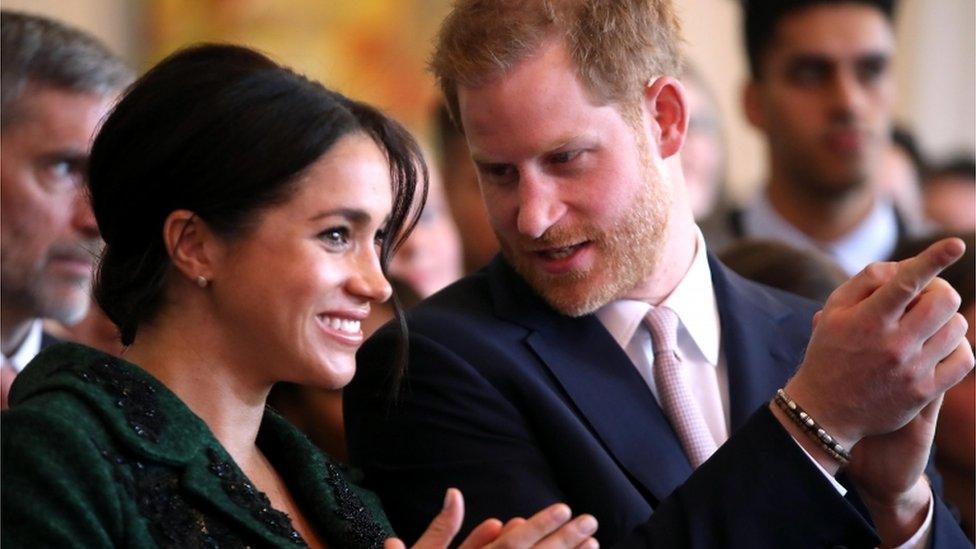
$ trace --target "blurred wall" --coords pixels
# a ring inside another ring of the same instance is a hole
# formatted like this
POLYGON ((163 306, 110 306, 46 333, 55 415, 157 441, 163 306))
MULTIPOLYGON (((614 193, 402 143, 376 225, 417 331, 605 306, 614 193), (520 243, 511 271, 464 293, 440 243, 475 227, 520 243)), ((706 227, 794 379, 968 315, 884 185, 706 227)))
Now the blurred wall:
MULTIPOLYGON (((425 128, 418 116, 431 96, 428 81, 407 94, 385 89, 402 79, 421 80, 428 77, 419 74, 425 54, 414 51, 418 39, 426 43, 449 1, 439 0, 1 0, 0 6, 47 14, 88 29, 141 68, 182 41, 221 38, 250 42, 275 54, 278 59, 322 78, 329 84, 356 96, 379 104, 421 132, 425 128), (328 36, 338 30, 347 38, 365 32, 391 40, 387 44, 362 39, 346 50, 336 47, 348 39, 328 36), (217 6, 217 12, 240 18, 236 25, 226 19, 200 23, 200 6, 217 6), (402 48, 410 57, 407 63, 392 61, 402 48), (343 55, 365 55, 351 64, 343 55)), ((958 152, 973 152, 976 147, 976 4, 971 0, 901 0, 896 27, 898 47, 895 68, 899 91, 895 117, 915 131, 925 153, 937 160, 958 152)), ((762 142, 740 113, 740 92, 747 72, 740 37, 740 12, 736 0, 676 0, 684 22, 688 53, 714 88, 727 124, 729 148, 729 179, 734 199, 746 199, 761 182, 765 153, 762 142)))

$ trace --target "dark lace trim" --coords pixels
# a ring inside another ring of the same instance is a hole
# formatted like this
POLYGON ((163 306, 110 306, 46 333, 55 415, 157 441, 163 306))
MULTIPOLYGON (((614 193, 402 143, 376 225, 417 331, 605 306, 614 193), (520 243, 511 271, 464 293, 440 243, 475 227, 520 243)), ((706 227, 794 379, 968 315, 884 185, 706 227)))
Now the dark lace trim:
POLYGON ((97 362, 76 371, 77 375, 87 382, 97 383, 110 392, 115 400, 115 405, 122 410, 126 420, 138 436, 156 442, 164 427, 165 419, 163 413, 159 410, 156 395, 156 387, 147 381, 138 377, 132 372, 113 362, 97 362))
POLYGON ((298 546, 307 547, 307 543, 293 527, 288 515, 272 507, 270 500, 240 473, 234 465, 221 459, 217 452, 213 448, 208 448, 208 456, 210 461, 209 470, 220 479, 223 489, 234 503, 250 512, 252 516, 263 523, 274 533, 287 539, 298 546))
POLYGON ((105 450, 100 450, 103 457, 113 465, 116 479, 124 488, 128 496, 136 503, 141 515, 147 519, 149 531, 155 542, 162 547, 204 549, 231 548, 249 548, 227 526, 215 517, 205 515, 188 503, 180 493, 180 477, 171 467, 151 465, 105 450))
POLYGON ((335 513, 351 527, 346 532, 347 541, 350 546, 374 549, 382 548, 388 535, 379 523, 374 519, 373 515, 365 506, 360 498, 352 489, 341 475, 337 466, 328 461, 326 465, 329 475, 327 481, 332 489, 337 506, 335 513))

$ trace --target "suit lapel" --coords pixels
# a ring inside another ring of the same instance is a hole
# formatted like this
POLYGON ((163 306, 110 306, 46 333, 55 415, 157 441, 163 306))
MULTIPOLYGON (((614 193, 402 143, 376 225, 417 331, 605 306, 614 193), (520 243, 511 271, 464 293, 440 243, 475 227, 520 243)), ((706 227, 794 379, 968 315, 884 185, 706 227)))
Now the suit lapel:
POLYGON ((710 255, 709 263, 720 316, 722 346, 727 366, 729 385, 731 429, 733 433, 762 405, 770 400, 777 389, 783 386, 802 359, 802 349, 796 349, 795 338, 784 332, 783 324, 794 312, 758 289, 753 283, 748 282, 726 268, 710 255))
POLYGON ((525 342, 554 377, 581 417, 614 460, 628 475, 644 495, 659 501, 668 495, 690 475, 691 468, 675 434, 653 396, 627 355, 593 315, 572 319, 554 311, 508 266, 497 259, 490 268, 493 295, 498 315, 532 330, 525 342))

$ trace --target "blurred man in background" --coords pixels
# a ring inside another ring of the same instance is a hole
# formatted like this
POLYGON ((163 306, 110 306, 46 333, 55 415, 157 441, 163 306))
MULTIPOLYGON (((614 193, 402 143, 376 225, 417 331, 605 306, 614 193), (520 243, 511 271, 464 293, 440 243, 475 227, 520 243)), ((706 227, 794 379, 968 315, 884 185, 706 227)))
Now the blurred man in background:
POLYGON ((441 104, 436 111, 435 120, 440 156, 440 169, 443 179, 444 194, 460 234, 462 247, 465 273, 471 273, 486 265, 500 249, 494 232, 491 227, 481 194, 474 165, 470 157, 464 136, 455 126, 446 107, 441 104))
POLYGON ((98 124, 111 105, 112 100, 133 77, 129 69, 102 44, 90 36, 45 18, 5 11, 0 14, 2 41, 0 72, 2 99, 0 110, 0 261, 0 343, 2 347, 2 405, 6 407, 6 395, 13 378, 52 339, 43 332, 41 319, 50 318, 69 324, 80 320, 89 308, 89 286, 100 243, 98 230, 83 188, 88 150, 98 124))
POLYGON ((737 236, 778 239, 800 248, 818 248, 834 258, 848 274, 854 274, 871 262, 888 258, 907 231, 891 200, 881 194, 871 180, 881 165, 882 155, 889 138, 895 84, 890 65, 894 47, 892 1, 856 2, 781 2, 773 0, 745 3, 745 34, 751 77, 744 92, 746 118, 767 137, 768 167, 766 186, 730 225, 737 236))
POLYGON ((976 164, 971 157, 962 157, 948 161, 942 165, 936 167, 926 176, 923 189, 926 216, 933 222, 948 231, 959 232, 973 231, 976 227, 976 164))

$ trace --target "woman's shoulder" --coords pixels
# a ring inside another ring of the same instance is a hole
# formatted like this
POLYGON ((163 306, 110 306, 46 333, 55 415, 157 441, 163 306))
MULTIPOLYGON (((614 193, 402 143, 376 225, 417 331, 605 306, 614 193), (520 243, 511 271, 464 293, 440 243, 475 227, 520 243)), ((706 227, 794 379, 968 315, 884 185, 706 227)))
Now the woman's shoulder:
POLYGON ((54 421, 61 418, 74 422, 77 417, 87 419, 81 426, 88 431, 106 430, 114 443, 140 454, 168 461, 183 461, 198 452, 203 443, 212 441, 212 435, 204 423, 188 409, 182 401, 161 383, 139 367, 122 359, 82 345, 71 343, 61 343, 44 349, 18 376, 11 388, 9 417, 4 420, 5 424, 21 421, 20 417, 42 415, 54 421))

